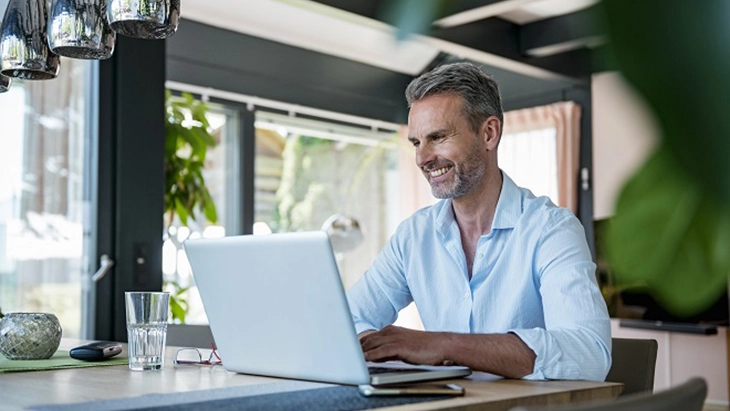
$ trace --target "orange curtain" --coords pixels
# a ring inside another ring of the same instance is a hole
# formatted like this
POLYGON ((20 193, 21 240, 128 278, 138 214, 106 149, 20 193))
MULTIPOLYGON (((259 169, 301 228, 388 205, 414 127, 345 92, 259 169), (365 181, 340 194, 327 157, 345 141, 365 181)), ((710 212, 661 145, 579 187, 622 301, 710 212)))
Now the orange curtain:
POLYGON ((578 210, 579 157, 580 137, 580 106, 573 102, 562 102, 554 104, 526 109, 510 111, 504 114, 504 135, 548 128, 556 128, 556 153, 558 173, 558 205, 569 209, 576 215, 578 210))

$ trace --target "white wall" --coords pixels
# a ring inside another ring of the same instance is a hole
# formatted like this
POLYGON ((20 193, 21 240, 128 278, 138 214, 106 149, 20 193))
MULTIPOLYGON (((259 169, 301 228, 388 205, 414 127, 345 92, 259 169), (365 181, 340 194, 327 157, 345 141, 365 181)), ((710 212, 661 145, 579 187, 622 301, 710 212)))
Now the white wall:
POLYGON ((659 130, 650 109, 642 99, 617 72, 607 72, 592 75, 592 112, 593 160, 594 219, 603 219, 614 215, 614 207, 620 191, 626 181, 645 161, 656 145, 659 130))

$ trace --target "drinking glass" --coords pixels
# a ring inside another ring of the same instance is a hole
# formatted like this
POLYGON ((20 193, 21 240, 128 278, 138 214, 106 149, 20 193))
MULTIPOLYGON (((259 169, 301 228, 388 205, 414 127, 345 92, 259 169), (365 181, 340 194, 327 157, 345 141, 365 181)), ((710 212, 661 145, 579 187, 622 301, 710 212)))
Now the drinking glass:
POLYGON ((163 368, 163 364, 167 326, 169 292, 125 292, 125 296, 128 342, 129 370, 159 370, 163 368))

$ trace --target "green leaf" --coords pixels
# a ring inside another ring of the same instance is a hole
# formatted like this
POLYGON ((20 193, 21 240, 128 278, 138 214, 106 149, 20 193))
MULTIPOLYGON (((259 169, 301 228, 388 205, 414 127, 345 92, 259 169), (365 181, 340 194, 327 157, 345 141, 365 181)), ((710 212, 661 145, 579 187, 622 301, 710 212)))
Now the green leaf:
POLYGON ((168 221, 172 222, 172 217, 177 213, 182 224, 186 225, 196 218, 196 209, 201 210, 208 221, 217 222, 217 215, 214 203, 207 190, 202 171, 204 167, 208 147, 214 147, 218 144, 215 139, 208 131, 210 126, 206 116, 208 109, 206 104, 197 100, 189 93, 181 93, 180 97, 172 96, 168 89, 166 94, 165 189, 165 212, 168 221), (182 126, 186 116, 190 116, 198 123, 190 125, 182 126))
POLYGON ((604 0, 602 3, 609 27, 611 47, 624 75, 646 99, 653 108, 662 129, 666 146, 673 154, 679 166, 693 176, 696 182, 714 193, 723 201, 730 204, 730 139, 730 118, 727 114, 730 91, 730 48, 727 40, 730 36, 730 1, 677 1, 669 3, 663 0, 604 0))
POLYGON ((183 225, 187 226, 187 222, 189 213, 188 210, 182 203, 179 199, 175 199, 175 208, 178 215, 183 225))
POLYGON ((210 147, 214 147, 218 144, 217 143, 214 137, 204 129, 199 127, 196 127, 193 131, 197 136, 199 140, 200 140, 206 145, 210 147))
POLYGON ((670 311, 679 316, 689 316, 705 309, 726 291, 727 276, 730 270, 730 208, 679 167, 674 156, 666 146, 662 146, 624 188, 618 202, 615 215, 609 224, 606 236, 606 249, 609 262, 614 271, 617 284, 645 284, 657 301, 670 311))
POLYGON ((187 107, 191 107, 194 106, 195 102, 195 99, 191 93, 186 92, 182 92, 181 95, 187 105, 187 107))
POLYGON ((217 211, 214 202, 209 193, 207 189, 203 190, 204 198, 204 202, 203 200, 204 208, 204 214, 207 220, 213 223, 217 223, 218 218, 217 217, 217 211))
POLYGON ((207 149, 203 141, 200 140, 196 134, 196 133, 191 130, 181 126, 179 126, 179 132, 181 137, 191 146, 193 154, 199 156, 204 156, 204 154, 207 149))
POLYGON ((185 322, 185 318, 187 313, 187 309, 180 304, 176 298, 170 298, 170 308, 172 315, 173 320, 178 319, 183 325, 185 322))
POLYGON ((165 145, 165 149, 166 159, 169 159, 169 157, 174 156, 177 150, 177 134, 173 127, 166 127, 165 145))
POLYGON ((175 106, 171 106, 170 113, 171 117, 175 124, 180 124, 185 120, 185 116, 184 112, 175 106))

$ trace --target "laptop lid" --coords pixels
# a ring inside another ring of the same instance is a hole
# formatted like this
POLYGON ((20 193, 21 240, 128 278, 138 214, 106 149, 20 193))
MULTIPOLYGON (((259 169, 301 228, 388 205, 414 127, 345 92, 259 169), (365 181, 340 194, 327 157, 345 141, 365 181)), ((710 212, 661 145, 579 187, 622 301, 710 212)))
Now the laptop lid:
POLYGON ((467 367, 428 367, 430 372, 414 369, 399 376, 388 373, 379 374, 371 380, 355 330, 331 246, 326 233, 318 231, 256 236, 250 235, 185 241, 184 245, 224 367, 231 372, 355 385, 372 383, 376 384, 458 377, 470 374, 467 367))

